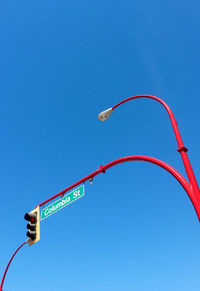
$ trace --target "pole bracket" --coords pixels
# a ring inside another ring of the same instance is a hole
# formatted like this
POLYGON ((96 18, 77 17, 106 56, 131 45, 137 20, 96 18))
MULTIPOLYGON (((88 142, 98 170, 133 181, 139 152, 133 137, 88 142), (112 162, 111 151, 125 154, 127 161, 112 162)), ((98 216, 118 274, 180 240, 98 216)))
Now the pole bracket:
POLYGON ((188 150, 184 145, 180 147, 176 150, 180 153, 183 152, 181 151, 187 152, 188 150))
POLYGON ((100 165, 99 170, 101 173, 105 173, 105 170, 104 170, 102 165, 100 165))

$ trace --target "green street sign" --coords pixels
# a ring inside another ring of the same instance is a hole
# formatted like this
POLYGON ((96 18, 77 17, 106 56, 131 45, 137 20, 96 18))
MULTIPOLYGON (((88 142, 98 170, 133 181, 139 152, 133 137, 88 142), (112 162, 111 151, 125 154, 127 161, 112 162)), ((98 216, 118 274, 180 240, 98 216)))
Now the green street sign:
POLYGON ((68 194, 59 199, 45 208, 41 211, 41 220, 42 220, 48 217, 66 206, 80 198, 84 195, 84 185, 81 185, 81 186, 74 190, 68 194))

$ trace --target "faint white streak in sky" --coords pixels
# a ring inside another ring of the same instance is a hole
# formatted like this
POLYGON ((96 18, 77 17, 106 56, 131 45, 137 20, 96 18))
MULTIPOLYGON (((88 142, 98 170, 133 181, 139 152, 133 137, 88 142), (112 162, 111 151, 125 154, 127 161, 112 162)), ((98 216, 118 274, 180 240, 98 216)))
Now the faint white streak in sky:
MULTIPOLYGON (((155 34, 152 31, 155 29, 159 29, 159 24, 154 25, 153 22, 153 18, 149 19, 149 15, 150 11, 147 11, 149 7, 146 7, 146 9, 143 5, 142 8, 138 7, 138 13, 141 15, 140 20, 141 18, 141 23, 136 25, 136 33, 137 37, 136 41, 139 51, 141 55, 141 60, 144 64, 144 67, 146 67, 147 72, 152 82, 153 88, 151 89, 155 89, 157 94, 160 96, 162 96, 166 95, 166 89, 161 71, 159 68, 160 64, 159 63, 159 58, 157 58, 155 53, 152 48, 152 44, 148 43, 148 39, 150 39, 155 38, 155 34), (148 34, 148 38, 146 37, 148 34)), ((159 53, 162 55, 162 52, 159 53)))

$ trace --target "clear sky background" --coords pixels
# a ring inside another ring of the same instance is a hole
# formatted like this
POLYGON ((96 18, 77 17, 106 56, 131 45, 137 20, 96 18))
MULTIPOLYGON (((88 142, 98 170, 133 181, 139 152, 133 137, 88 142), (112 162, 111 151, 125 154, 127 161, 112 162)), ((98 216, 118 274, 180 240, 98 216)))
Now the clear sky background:
MULTIPOLYGON (((130 96, 138 94, 152 94, 164 99, 174 112, 195 173, 200 183, 200 142, 199 133, 200 125, 199 106, 200 60, 199 56, 200 34, 200 4, 198 0, 184 1, 175 0, 161 1, 135 0, 68 1, 60 0, 13 1, 7 0, 0 3, 0 123, 1 141, 0 145, 1 207, 0 278, 14 250, 26 239, 26 223, 23 217, 26 211, 30 211, 38 204, 112 160, 129 155, 146 155, 155 157, 167 162, 185 175, 183 164, 177 149, 176 141, 167 114, 160 104, 149 100, 137 100, 121 106, 106 123, 99 122, 97 116, 99 112, 130 96)), ((41 241, 31 247, 26 246, 18 253, 7 274, 4 291, 63 291, 198 291, 200 287, 200 225, 192 205, 185 192, 174 178, 160 167, 143 162, 131 162, 119 165, 96 177, 92 186, 86 183, 86 195, 72 204, 41 222, 41 241)))

